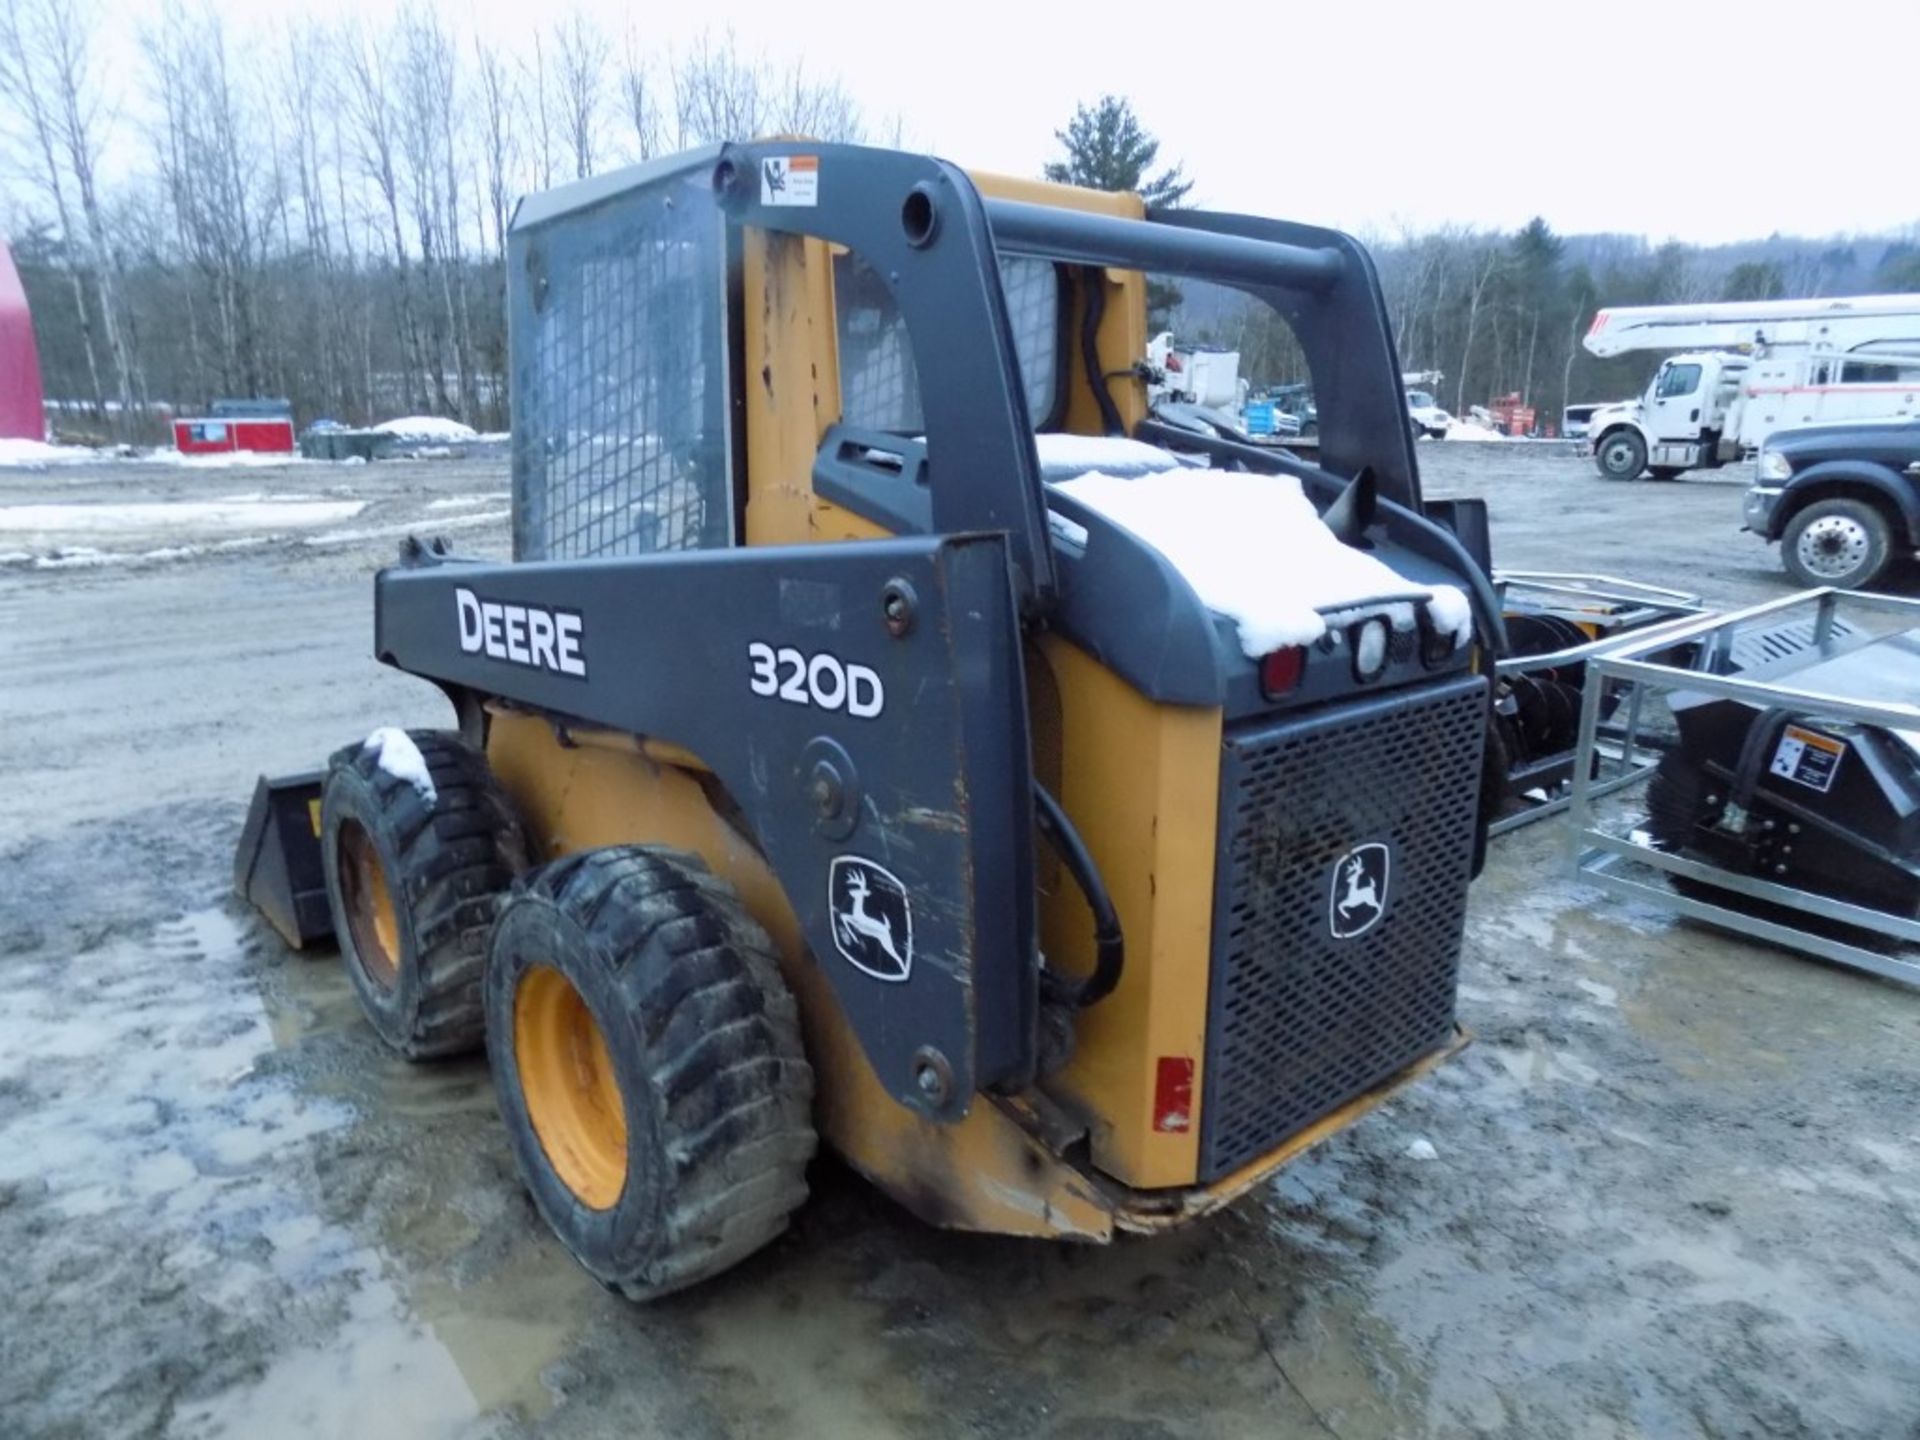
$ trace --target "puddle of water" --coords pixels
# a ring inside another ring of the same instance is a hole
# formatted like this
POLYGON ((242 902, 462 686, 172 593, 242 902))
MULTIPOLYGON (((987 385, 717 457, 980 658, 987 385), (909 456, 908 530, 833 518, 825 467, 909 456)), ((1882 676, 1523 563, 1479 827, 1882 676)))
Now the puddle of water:
MULTIPOLYGON (((0 1120, 0 1184, 31 1182, 35 1196, 64 1218, 177 1236, 157 1264, 192 1296, 287 1334, 257 1379, 175 1410, 168 1429, 179 1436, 421 1437, 458 1434, 493 1407, 511 1405, 528 1420, 551 1404, 537 1377, 566 1340, 565 1324, 524 1318, 525 1276, 467 1291, 411 1285, 394 1256, 320 1214, 311 1202, 311 1142, 355 1122, 355 1106, 259 1068, 261 1058, 356 1016, 350 991, 334 964, 293 962, 286 973, 292 999, 268 1009, 235 919, 215 908, 72 957, 16 957, 0 970, 0 1081, 32 1098, 0 1120), (317 1343, 288 1315, 328 1317, 317 1343)), ((451 1085, 459 1104, 479 1089, 468 1075, 451 1085)), ((409 1069, 433 1093, 448 1083, 409 1069)))
POLYGON ((1524 1048, 1502 1045, 1488 1046, 1487 1051, 1512 1079, 1524 1086, 1540 1085, 1558 1081, 1587 1085, 1599 1084, 1603 1077, 1601 1071, 1560 1047, 1554 1047, 1539 1031, 1526 1031, 1524 1048))
POLYGON ((256 1382, 227 1391, 210 1401, 184 1406, 175 1414, 170 1432, 181 1437, 353 1437, 357 1440, 418 1440, 461 1435, 481 1412, 472 1390, 448 1349, 428 1332, 399 1318, 406 1306, 391 1283, 377 1274, 363 1272, 347 1303, 345 1317, 336 1338, 324 1346, 283 1351, 256 1382))
POLYGON ((44 1181, 48 1201, 64 1215, 94 1215, 135 1206, 158 1222, 191 1225, 217 1202, 228 1179, 265 1164, 351 1118, 346 1107, 256 1079, 252 1064, 273 1042, 255 987, 237 968, 238 932, 222 911, 207 911, 163 926, 145 940, 120 940, 63 962, 65 973, 53 976, 22 962, 9 966, 0 1000, 0 1081, 13 1081, 41 1099, 9 1120, 0 1150, 0 1182, 44 1181), (210 965, 220 973, 213 985, 194 972, 210 965))
POLYGON ((808 1257, 772 1284, 727 1286, 723 1303, 709 1309, 698 1329, 701 1370, 721 1372, 715 1387, 724 1410, 767 1423, 771 1433, 836 1436, 838 1440, 889 1440, 911 1430, 925 1403, 879 1338, 880 1318, 874 1305, 853 1298, 851 1277, 835 1273, 827 1258, 808 1257))

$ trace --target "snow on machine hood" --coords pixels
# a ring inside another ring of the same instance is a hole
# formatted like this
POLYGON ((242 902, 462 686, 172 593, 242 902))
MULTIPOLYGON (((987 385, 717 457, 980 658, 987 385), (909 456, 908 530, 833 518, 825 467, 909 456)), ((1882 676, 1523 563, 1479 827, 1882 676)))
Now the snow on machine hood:
POLYGON ((1255 659, 1282 647, 1314 643, 1332 627, 1372 614, 1384 614, 1397 630, 1414 628, 1416 606, 1424 606, 1434 627, 1464 645, 1472 635, 1472 611, 1464 592, 1451 585, 1429 586, 1406 579, 1377 557, 1342 543, 1324 523, 1294 476, 1184 469, 1124 479, 1096 471, 1050 487, 1108 518, 1159 551, 1183 577, 1206 606, 1235 622, 1243 652, 1255 659))

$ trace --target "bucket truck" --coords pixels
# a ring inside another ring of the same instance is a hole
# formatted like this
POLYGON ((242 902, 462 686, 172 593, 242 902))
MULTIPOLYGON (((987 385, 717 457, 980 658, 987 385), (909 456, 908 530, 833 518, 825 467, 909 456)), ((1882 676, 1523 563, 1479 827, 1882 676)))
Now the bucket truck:
POLYGON ((1632 479, 1649 470, 1655 478, 1672 478, 1690 469, 1715 467, 1754 452, 1775 431, 1812 424, 1885 421, 1920 415, 1920 294, 1600 309, 1584 341, 1587 351, 1604 358, 1636 351, 1675 350, 1661 365, 1641 399, 1598 409, 1589 422, 1588 439, 1598 470, 1609 479, 1632 479))

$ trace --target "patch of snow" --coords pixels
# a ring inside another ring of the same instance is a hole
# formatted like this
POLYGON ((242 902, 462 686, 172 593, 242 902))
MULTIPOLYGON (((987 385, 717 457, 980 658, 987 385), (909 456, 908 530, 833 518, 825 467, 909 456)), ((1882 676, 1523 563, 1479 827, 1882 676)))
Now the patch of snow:
POLYGON ((411 784, 420 796, 431 806, 437 799, 437 792, 423 756, 415 743, 405 731, 394 727, 382 727, 371 733, 363 744, 363 750, 373 756, 382 772, 411 784))
POLYGON ((430 522, 410 521, 381 526, 327 532, 305 538, 303 544, 315 547, 324 547, 419 532, 430 535, 452 530, 471 528, 505 520, 510 517, 511 510, 502 509, 492 511, 448 517, 430 522))
POLYGON ((1329 612, 1337 623, 1364 615, 1384 615, 1399 629, 1414 626, 1414 605, 1424 603, 1434 624, 1463 645, 1471 636, 1472 612, 1466 596, 1454 586, 1425 586, 1403 578, 1377 557, 1341 543, 1325 525, 1293 476, 1183 469, 1127 480, 1096 472, 1051 487, 1107 517, 1161 552, 1209 608, 1235 621, 1242 649, 1254 659, 1281 647, 1312 644, 1329 630, 1329 612))
POLYGON ((428 501, 427 510, 464 509, 477 505, 495 502, 500 497, 494 494, 474 494, 441 498, 428 501))
POLYGON ((105 551, 87 546, 60 547, 47 554, 16 552, 0 553, 0 567, 21 567, 41 571, 99 568, 169 562, 252 549, 282 541, 288 537, 278 535, 240 537, 207 544, 163 547, 144 551, 105 551))
POLYGON ((184 454, 174 449, 156 449, 125 457, 139 462, 169 465, 187 469, 261 468, 307 463, 299 454, 291 452, 226 451, 203 454, 184 454))
POLYGON ((432 442, 472 441, 480 438, 475 430, 459 421, 437 416, 406 416, 386 421, 372 427, 376 432, 408 439, 432 442))
POLYGON ((1438 1150, 1429 1139, 1417 1138, 1408 1145, 1405 1153, 1409 1158, 1419 1161, 1430 1161, 1438 1159, 1438 1150))
POLYGON ((502 444, 510 442, 512 437, 510 430, 500 432, 481 432, 476 437, 478 442, 491 444, 502 444))
POLYGON ((243 499, 180 502, 76 503, 0 506, 0 532, 49 534, 130 532, 143 530, 196 529, 235 530, 258 526, 302 527, 349 519, 364 509, 365 501, 303 500, 282 501, 243 499))
POLYGON ((1075 434, 1046 432, 1035 435, 1035 444, 1043 480, 1051 481, 1064 480, 1094 471, 1121 478, 1180 469, 1182 463, 1168 452, 1155 446, 1123 437, 1097 437, 1075 434))
POLYGON ((57 445, 33 440, 13 438, 0 438, 0 467, 44 468, 46 465, 97 459, 100 453, 88 447, 57 445))
POLYGON ((1511 437, 1497 430, 1470 420, 1454 419, 1448 425, 1443 438, 1448 441, 1491 442, 1507 442, 1511 437))
POLYGON ((1617 1007, 1618 993, 1615 987, 1583 978, 1576 978, 1575 984, 1603 1007, 1612 1008, 1617 1007))

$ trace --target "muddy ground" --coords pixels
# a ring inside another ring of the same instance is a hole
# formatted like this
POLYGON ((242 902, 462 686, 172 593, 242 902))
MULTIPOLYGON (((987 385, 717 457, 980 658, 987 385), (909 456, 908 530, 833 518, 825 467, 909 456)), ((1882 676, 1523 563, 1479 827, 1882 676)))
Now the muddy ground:
MULTIPOLYGON (((1505 837, 1474 892, 1460 1011, 1479 1039, 1453 1063, 1218 1218, 1171 1237, 1093 1250, 931 1232, 824 1159, 791 1235, 717 1284, 645 1309, 602 1294, 549 1239, 517 1183, 481 1061, 411 1068, 378 1051, 330 954, 300 959, 227 897, 231 851, 255 774, 307 767, 378 723, 439 723, 436 694, 371 661, 369 576, 406 526, 459 521, 461 549, 504 551, 505 472, 496 461, 202 472, 117 465, 0 475, 0 524, 7 507, 242 499, 179 526, 137 511, 102 527, 53 510, 1 538, 0 703, 0 1434, 238 1436, 1192 1436, 1817 1437, 1920 1435, 1920 994, 1604 901, 1570 880, 1554 826, 1505 837), (322 500, 354 511, 254 512, 322 500)), ((1740 477, 1619 486, 1550 448, 1423 445, 1432 490, 1490 496, 1500 559, 1511 567, 1600 569, 1695 589, 1726 605, 1786 591, 1773 555, 1737 532, 1740 477)))

